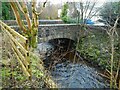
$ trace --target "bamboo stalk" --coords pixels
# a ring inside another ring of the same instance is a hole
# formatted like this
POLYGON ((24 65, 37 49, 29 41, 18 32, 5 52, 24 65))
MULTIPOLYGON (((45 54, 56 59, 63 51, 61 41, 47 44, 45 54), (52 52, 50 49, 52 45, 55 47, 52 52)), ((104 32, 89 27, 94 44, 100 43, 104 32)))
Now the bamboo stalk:
POLYGON ((23 52, 25 55, 26 57, 28 52, 16 39, 14 39, 14 38, 4 27, 3 28, 9 36, 14 43, 19 46, 19 47, 23 52))
MULTIPOLYGON (((24 37, 12 29, 11 30, 11 27, 9 31, 8 29, 10 28, 8 28, 4 27, 6 28, 13 37, 14 39, 15 37, 17 41, 24 47, 25 47, 25 44, 27 40, 28 39, 24 37), (19 35, 23 38, 18 37, 19 35), (10 32, 12 30, 14 33, 10 32), (17 37, 17 35, 18 35, 18 36, 17 37), (26 40, 25 41, 25 39, 26 39, 26 40)), ((4 28, 3 26, 0 27, 4 28)), ((3 31, 4 31, 4 30, 3 29, 3 31)))
POLYGON ((14 49, 12 47, 13 52, 14 51, 17 58, 20 64, 25 75, 29 78, 31 77, 29 73, 21 61, 14 49))
MULTIPOLYGON (((12 46, 12 49, 18 60, 20 64, 22 66, 22 68, 25 75, 28 76, 31 81, 31 72, 28 71, 31 71, 29 70, 29 63, 26 61, 26 59, 16 47, 15 45, 14 37, 12 37, 12 35, 10 35, 10 33, 4 27, 2 27, 4 29, 3 32, 5 32, 9 38, 10 40, 10 42, 12 46), (10 39, 11 37, 12 39, 10 39), (21 60, 23 60, 21 61, 21 60), (14 49, 14 50, 13 49, 14 49)), ((28 57, 30 57, 28 56, 28 57)), ((28 55, 28 54, 27 55, 28 55)))
POLYGON ((27 38, 23 36, 18 33, 13 29, 4 23, 0 20, 1 27, 5 27, 9 32, 17 37, 19 37, 22 42, 25 43, 26 43, 27 38))
POLYGON ((21 20, 19 13, 15 4, 15 2, 10 2, 10 4, 12 8, 16 18, 16 20, 18 24, 23 31, 24 32, 26 32, 27 31, 25 26, 24 26, 22 21, 21 20))
POLYGON ((30 63, 29 52, 29 44, 28 40, 27 41, 26 39, 25 48, 28 52, 27 51, 27 56, 25 56, 26 59, 28 63, 30 63))
POLYGON ((32 15, 34 26, 35 27, 37 27, 37 17, 36 19, 37 15, 35 13, 35 9, 36 1, 34 0, 32 0, 32 15))
POLYGON ((31 77, 28 79, 32 80, 31 76, 32 78, 32 74, 31 63, 30 59, 29 46, 29 41, 27 40, 26 39, 25 48, 28 52, 26 57, 25 55, 25 58, 29 64, 28 69, 29 74, 30 72, 31 77))
MULTIPOLYGON (((31 63, 29 55, 26 57, 26 60, 29 62, 28 71, 31 77, 32 75, 31 63)), ((33 78, 28 78, 31 80, 33 78)))
POLYGON ((29 45, 28 41, 26 41, 25 48, 28 52, 27 55, 28 56, 25 56, 26 59, 29 64, 29 65, 28 69, 30 74, 32 74, 31 71, 32 73, 31 67, 31 63, 30 58, 29 54, 30 56, 29 51, 29 45))
MULTIPOLYGON (((29 53, 29 44, 26 40, 26 46, 25 44, 26 48, 25 46, 26 50, 28 50, 27 56, 25 57, 28 63, 29 63, 28 70, 28 71, 32 77, 32 73, 31 64, 29 53)), ((30 79, 31 81, 31 78, 30 79)))
POLYGON ((26 19, 28 26, 29 30, 33 29, 32 28, 32 26, 30 18, 27 7, 25 4, 26 3, 22 0, 21 4, 22 2, 22 6, 19 4, 21 3, 16 0, 18 6, 23 13, 26 19))
POLYGON ((18 55, 19 57, 22 61, 28 70, 28 68, 29 64, 25 58, 21 53, 16 47, 14 43, 10 40, 10 42, 12 46, 18 55))
POLYGON ((29 30, 33 29, 32 28, 32 26, 30 18, 27 7, 27 4, 26 6, 24 0, 22 0, 22 3, 21 1, 23 8, 25 17, 27 21, 29 30))

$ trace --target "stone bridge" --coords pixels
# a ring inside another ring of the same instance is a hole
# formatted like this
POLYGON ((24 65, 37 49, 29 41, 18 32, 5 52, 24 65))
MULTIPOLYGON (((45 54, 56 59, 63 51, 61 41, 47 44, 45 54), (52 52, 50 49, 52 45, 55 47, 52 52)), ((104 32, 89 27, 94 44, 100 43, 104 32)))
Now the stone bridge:
POLYGON ((76 40, 79 35, 80 30, 80 26, 79 25, 71 24, 73 25, 67 24, 52 24, 50 25, 41 25, 39 26, 38 37, 38 42, 45 41, 47 41, 51 39, 62 38, 67 38, 72 40, 76 40))
MULTIPOLYGON (((86 26, 86 30, 81 30, 81 25, 71 24, 41 24, 43 25, 39 25, 38 32, 38 43, 46 41, 49 41, 51 39, 61 38, 65 38, 70 39, 75 41, 76 39, 77 41, 78 36, 81 37, 79 36, 87 35, 89 31, 90 32, 97 33, 101 32, 106 34, 106 29, 109 27, 103 26, 98 26, 88 25, 86 26)), ((11 26, 11 28, 12 28, 19 32, 20 28, 19 27, 15 25, 16 26, 11 26)))
POLYGON ((78 37, 79 36, 88 35, 86 34, 90 31, 100 33, 98 32, 102 32, 105 33, 106 31, 102 29, 104 29, 107 27, 103 26, 89 26, 87 25, 86 31, 84 30, 79 29, 81 28, 81 25, 71 24, 48 24, 46 25, 39 25, 38 36, 38 42, 49 41, 51 39, 62 38, 66 38, 76 41, 78 37))
MULTIPOLYGON (((105 29, 107 29, 107 27, 105 26, 101 26, 87 25, 87 26, 86 30, 81 30, 81 25, 73 24, 62 24, 64 23, 60 20, 39 20, 40 26, 39 24, 38 37, 38 43, 45 41, 49 41, 50 39, 63 38, 67 38, 75 41, 78 37, 79 36, 83 36, 85 34, 86 36, 89 31, 90 31, 98 33, 101 32, 106 33, 105 29)), ((16 21, 14 20, 9 20, 11 21, 8 20, 3 21, 8 25, 12 27, 14 29, 19 32, 20 28, 18 27, 16 21)), ((26 24, 26 21, 23 22, 26 24)))

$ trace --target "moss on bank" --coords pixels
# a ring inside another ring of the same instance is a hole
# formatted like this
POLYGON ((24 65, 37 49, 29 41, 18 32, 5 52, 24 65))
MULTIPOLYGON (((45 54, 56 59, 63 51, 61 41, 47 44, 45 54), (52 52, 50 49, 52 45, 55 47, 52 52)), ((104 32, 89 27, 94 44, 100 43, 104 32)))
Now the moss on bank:
MULTIPOLYGON (((99 65, 97 66, 101 66, 99 67, 103 69, 109 69, 110 71, 110 63, 111 47, 110 40, 107 34, 105 33, 93 33, 89 34, 89 35, 85 37, 80 39, 79 45, 77 49, 79 49, 77 50, 81 53, 81 57, 82 56, 90 62, 99 65)), ((116 70, 117 69, 117 65, 120 57, 120 53, 119 42, 118 38, 115 38, 115 47, 114 62, 114 70, 116 70)))

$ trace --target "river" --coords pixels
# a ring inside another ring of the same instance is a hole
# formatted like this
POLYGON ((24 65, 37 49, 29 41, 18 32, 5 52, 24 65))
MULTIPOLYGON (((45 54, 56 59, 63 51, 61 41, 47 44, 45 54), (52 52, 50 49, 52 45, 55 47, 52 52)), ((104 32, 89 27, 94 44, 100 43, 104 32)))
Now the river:
POLYGON ((75 52, 74 48, 72 48, 74 43, 73 41, 67 42, 70 40, 66 39, 61 39, 57 40, 52 40, 51 41, 38 44, 38 49, 40 53, 43 57, 43 61, 45 66, 51 73, 52 78, 57 84, 59 88, 108 88, 109 86, 105 78, 104 78, 99 75, 100 71, 94 67, 87 64, 87 62, 77 55, 75 56, 75 52))

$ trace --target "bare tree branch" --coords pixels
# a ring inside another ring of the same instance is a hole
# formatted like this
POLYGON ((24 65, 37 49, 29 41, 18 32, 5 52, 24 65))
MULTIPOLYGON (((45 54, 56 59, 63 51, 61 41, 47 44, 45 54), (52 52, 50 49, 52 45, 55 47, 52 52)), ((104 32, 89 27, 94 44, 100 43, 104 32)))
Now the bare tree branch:
POLYGON ((10 4, 12 8, 16 18, 17 22, 21 29, 25 32, 27 31, 25 26, 23 24, 20 17, 19 13, 15 4, 15 2, 10 2, 10 4))
POLYGON ((32 26, 31 23, 30 17, 28 12, 27 7, 25 4, 24 0, 22 0, 21 5, 22 3, 22 7, 20 4, 21 3, 16 0, 18 6, 23 13, 26 19, 28 26, 28 27, 30 31, 32 27, 30 26, 32 26))

